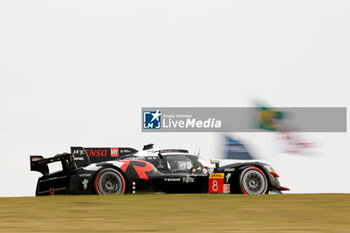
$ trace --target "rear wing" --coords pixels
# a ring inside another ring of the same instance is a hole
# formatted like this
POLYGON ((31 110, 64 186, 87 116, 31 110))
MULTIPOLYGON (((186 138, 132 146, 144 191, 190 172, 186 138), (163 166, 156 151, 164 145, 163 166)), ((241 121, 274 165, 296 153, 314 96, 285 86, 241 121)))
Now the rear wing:
POLYGON ((34 155, 30 156, 30 170, 33 171, 37 171, 45 175, 49 174, 49 169, 48 164, 51 163, 59 161, 61 161, 63 169, 67 169, 69 165, 67 162, 67 160, 71 160, 72 158, 71 154, 65 153, 63 154, 59 154, 53 157, 47 158, 43 158, 43 156, 38 155, 34 155))
POLYGON ((120 159, 123 159, 130 155, 134 154, 139 151, 135 149, 127 147, 111 148, 104 147, 104 148, 91 147, 87 148, 88 147, 73 146, 71 149, 71 153, 67 153, 59 154, 53 157, 48 158, 44 158, 40 155, 30 155, 30 171, 37 171, 45 175, 49 174, 49 169, 48 164, 59 161, 62 163, 62 167, 64 171, 72 169, 76 169, 82 167, 90 165, 88 164, 120 159))

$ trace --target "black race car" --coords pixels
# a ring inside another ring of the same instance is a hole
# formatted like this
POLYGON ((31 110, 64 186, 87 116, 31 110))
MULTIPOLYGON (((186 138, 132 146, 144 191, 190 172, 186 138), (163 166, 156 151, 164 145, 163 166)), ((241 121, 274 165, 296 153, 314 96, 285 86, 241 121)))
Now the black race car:
POLYGON ((93 148, 71 147, 71 153, 63 153, 50 158, 44 158, 40 156, 30 156, 31 170, 40 172, 44 175, 38 179, 36 195, 71 194, 97 194, 101 195, 112 194, 123 194, 128 193, 132 194, 149 192, 172 193, 232 193, 255 194, 266 194, 272 192, 280 192, 288 189, 281 186, 278 180, 278 176, 271 166, 258 162, 247 162, 235 163, 221 167, 218 162, 209 162, 196 155, 191 155, 187 150, 177 149, 168 149, 156 150, 152 144, 144 146, 144 150, 139 152, 132 148, 93 148), (49 172, 48 164, 53 162, 61 162, 62 170, 53 173, 49 172))

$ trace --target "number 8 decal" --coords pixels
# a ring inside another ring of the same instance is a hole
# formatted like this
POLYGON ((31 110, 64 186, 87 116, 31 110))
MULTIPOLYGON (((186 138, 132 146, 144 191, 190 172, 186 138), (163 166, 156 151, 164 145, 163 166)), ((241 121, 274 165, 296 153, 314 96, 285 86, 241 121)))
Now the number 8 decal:
POLYGON ((224 175, 224 173, 212 173, 214 174, 210 174, 209 179, 209 193, 223 193, 224 175))
POLYGON ((218 191, 219 186, 218 185, 218 181, 216 180, 214 180, 212 184, 212 189, 214 192, 218 191))

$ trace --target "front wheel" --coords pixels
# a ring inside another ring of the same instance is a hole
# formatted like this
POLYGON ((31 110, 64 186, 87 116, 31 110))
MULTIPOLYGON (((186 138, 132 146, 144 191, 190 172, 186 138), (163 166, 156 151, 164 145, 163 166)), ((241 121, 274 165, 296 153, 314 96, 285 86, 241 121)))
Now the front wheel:
POLYGON ((240 189, 243 194, 264 194, 267 192, 268 186, 268 182, 266 177, 263 171, 257 167, 253 166, 244 169, 240 174, 240 180, 239 178, 240 185, 240 189))
POLYGON ((124 194, 126 186, 124 177, 123 176, 120 172, 114 169, 110 168, 106 168, 99 171, 95 179, 95 187, 97 194, 102 195, 117 194, 124 194))

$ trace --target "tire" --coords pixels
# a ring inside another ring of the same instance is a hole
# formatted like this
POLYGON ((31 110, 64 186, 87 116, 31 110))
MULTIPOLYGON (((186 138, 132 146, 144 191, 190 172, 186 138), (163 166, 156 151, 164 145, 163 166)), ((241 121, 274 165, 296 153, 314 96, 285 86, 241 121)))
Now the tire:
POLYGON ((118 195, 123 194, 125 193, 126 185, 125 180, 122 174, 117 170, 111 168, 107 168, 100 171, 99 171, 95 179, 95 189, 98 195, 118 195))
POLYGON ((253 166, 244 169, 240 174, 239 180, 240 186, 240 191, 244 194, 250 194, 255 195, 262 194, 266 194, 268 189, 268 181, 263 171, 257 167, 253 166))

